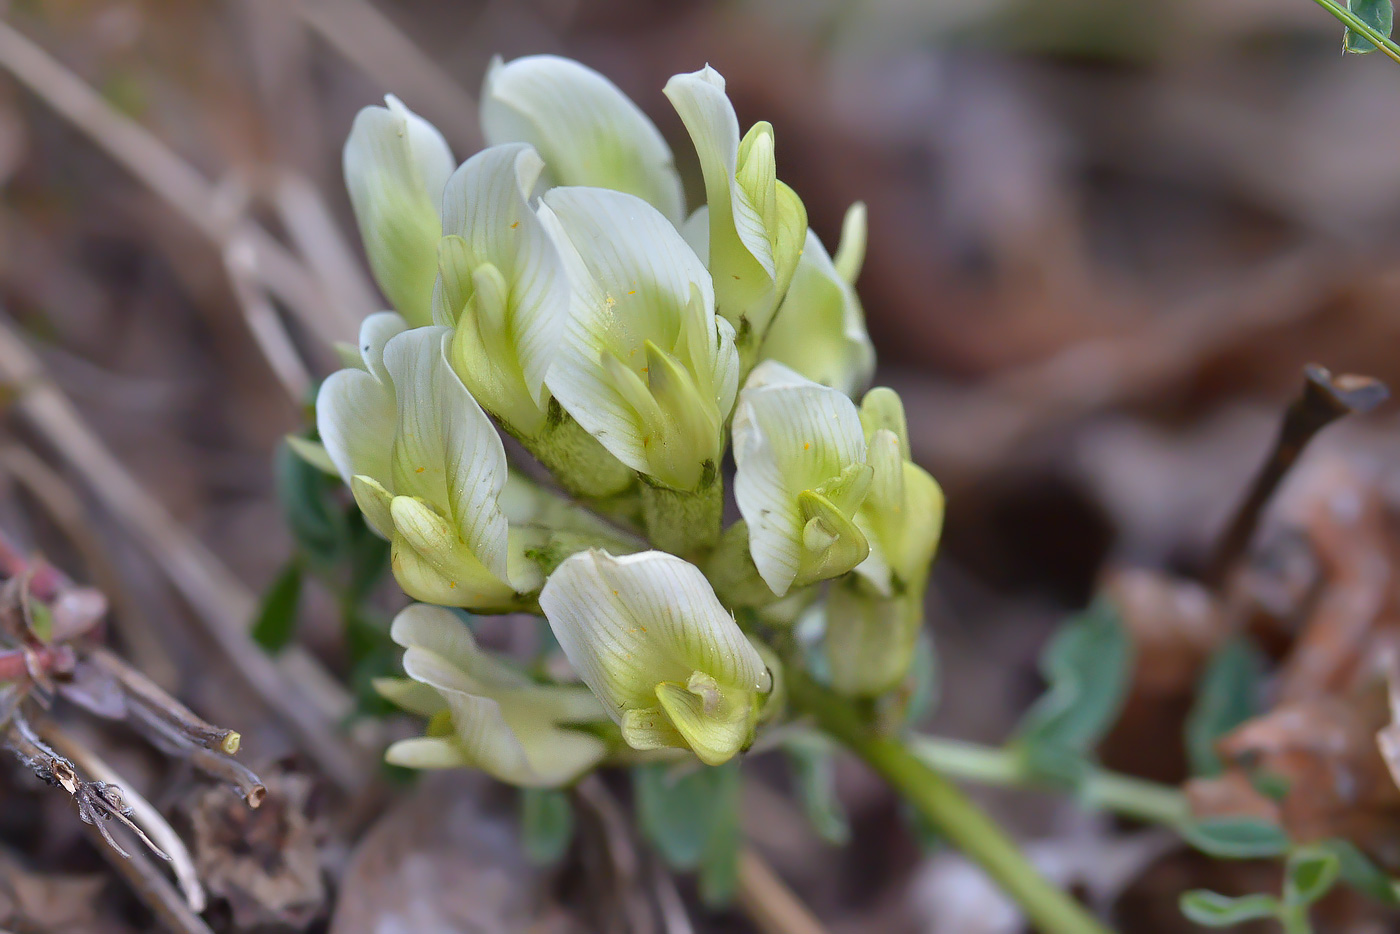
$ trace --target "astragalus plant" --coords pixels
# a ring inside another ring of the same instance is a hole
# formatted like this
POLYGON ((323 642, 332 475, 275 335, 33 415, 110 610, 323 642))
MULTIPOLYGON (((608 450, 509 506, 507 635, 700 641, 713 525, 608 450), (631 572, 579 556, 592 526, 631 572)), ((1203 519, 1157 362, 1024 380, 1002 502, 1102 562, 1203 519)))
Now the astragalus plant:
MULTIPOLYGON (((802 199, 779 178, 777 134, 767 122, 742 130, 720 74, 711 68, 674 76, 664 88, 698 156, 706 204, 688 211, 669 145, 644 113, 601 74, 565 58, 536 56, 490 66, 480 108, 486 148, 459 164, 439 131, 394 98, 360 111, 343 151, 347 184, 372 271, 393 308, 367 318, 345 368, 324 381, 315 406, 325 452, 373 530, 390 542, 392 573, 414 601, 392 624, 407 678, 379 681, 380 693, 427 719, 426 735, 393 743, 388 761, 412 768, 472 767, 541 795, 611 765, 635 768, 641 812, 665 852, 665 808, 707 813, 714 828, 734 825, 736 762, 747 753, 783 747, 810 771, 821 767, 833 736, 883 772, 931 823, 985 866, 1047 931, 1096 931, 1096 922, 1036 875, 993 824, 909 751, 902 732, 929 676, 923 599, 944 516, 941 488, 912 458, 902 400, 890 388, 867 389, 875 363, 854 284, 866 250, 865 208, 853 205, 834 251, 810 231, 802 199), (555 638, 537 660, 502 658, 479 645, 464 614, 542 614, 555 638)), ((722 895, 722 871, 709 884, 722 895)))

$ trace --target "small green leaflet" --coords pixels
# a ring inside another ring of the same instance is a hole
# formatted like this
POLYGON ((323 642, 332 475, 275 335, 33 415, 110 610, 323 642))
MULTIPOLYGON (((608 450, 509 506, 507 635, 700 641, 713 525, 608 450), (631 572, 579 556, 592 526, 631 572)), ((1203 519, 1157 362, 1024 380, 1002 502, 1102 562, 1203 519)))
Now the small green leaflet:
POLYGON ((1330 839, 1316 845, 1324 848, 1336 856, 1338 860, 1340 877, 1349 886, 1357 891, 1386 905, 1400 906, 1400 884, 1381 869, 1365 854, 1351 842, 1340 839, 1330 839))
POLYGON ((1257 713, 1258 688, 1263 672, 1262 658, 1250 642, 1242 637, 1235 637, 1224 643, 1212 656, 1200 680, 1195 701, 1185 726, 1185 739, 1193 776, 1211 777, 1220 774, 1224 766, 1214 748, 1218 739, 1257 713))
POLYGON ((1228 927, 1247 921, 1274 917, 1280 912, 1280 905, 1274 897, 1263 894, 1255 894, 1234 898, 1206 890, 1194 890, 1182 894, 1179 905, 1182 911, 1189 920, 1206 927, 1228 927))
POLYGON ((1046 779, 1073 784, 1084 770, 1087 757, 1118 716, 1129 682, 1133 659, 1132 646, 1115 607, 1102 598, 1065 624, 1050 642, 1041 658, 1040 669, 1050 687, 1028 711, 1014 740, 1024 749, 1030 770, 1046 779))
POLYGON ((730 902, 737 884, 738 856, 741 843, 740 818, 740 774, 737 760, 718 767, 700 767, 678 774, 674 766, 665 764, 642 766, 633 770, 635 801, 640 829, 670 867, 683 871, 699 871, 701 896, 708 904, 719 906, 730 902))
POLYGON ((845 810, 835 793, 833 764, 834 750, 831 741, 820 733, 799 733, 789 737, 782 745, 788 756, 795 790, 809 820, 820 837, 833 845, 843 845, 849 841, 850 829, 845 810))
POLYGON ((262 596, 258 614, 252 626, 251 634, 252 640, 269 653, 277 653, 290 642, 294 634, 302 587, 303 571, 300 561, 295 557, 287 562, 262 596))
POLYGON ((536 865, 547 866, 558 862, 566 852, 574 834, 574 814, 571 801, 565 792, 555 789, 524 788, 520 793, 522 844, 527 858, 536 865))
MULTIPOLYGON (((1351 12, 1381 35, 1388 38, 1392 34, 1394 13, 1393 0, 1348 0, 1347 7, 1351 12)), ((1378 47, 1368 38, 1349 29, 1345 30, 1344 43, 1344 52, 1362 54, 1376 51, 1378 47)))
POLYGON ((1262 858, 1282 855, 1289 850, 1289 841, 1283 830, 1274 823, 1254 818, 1231 817, 1227 818, 1213 818, 1185 823, 1181 828, 1182 836, 1195 848, 1216 858, 1235 859, 1262 858))
POLYGON ((1340 872, 1340 860, 1334 852, 1322 846, 1310 846, 1297 849, 1289 856, 1285 872, 1284 903, 1291 906, 1306 906, 1315 902, 1327 893, 1338 879, 1340 872))

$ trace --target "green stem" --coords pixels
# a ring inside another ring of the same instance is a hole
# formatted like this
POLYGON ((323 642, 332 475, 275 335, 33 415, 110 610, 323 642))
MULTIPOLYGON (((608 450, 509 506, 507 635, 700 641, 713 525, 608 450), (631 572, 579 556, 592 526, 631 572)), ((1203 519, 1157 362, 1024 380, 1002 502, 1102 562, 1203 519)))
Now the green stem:
POLYGON ((1109 934, 1109 930, 1076 901, 1044 878, 996 823, 951 782, 917 757, 901 742, 874 733, 850 702, 821 686, 795 666, 787 671, 792 701, 815 717, 822 728, 860 757, 965 854, 979 864, 1044 934, 1109 934))
MULTIPOLYGON (((1188 805, 1183 795, 1174 787, 1102 770, 1093 770, 1078 788, 1079 800, 1085 807, 1110 811, 1142 821, 1177 827, 1189 816, 1188 805)), ((962 741, 916 735, 907 740, 910 752, 933 768, 951 777, 1000 786, 1035 786, 1039 784, 1025 769, 1023 759, 1012 749, 995 748, 962 741)))
POLYGON ((1395 62, 1400 63, 1400 45, 1380 33, 1353 13, 1344 5, 1332 0, 1313 0, 1354 32, 1364 36, 1395 62))

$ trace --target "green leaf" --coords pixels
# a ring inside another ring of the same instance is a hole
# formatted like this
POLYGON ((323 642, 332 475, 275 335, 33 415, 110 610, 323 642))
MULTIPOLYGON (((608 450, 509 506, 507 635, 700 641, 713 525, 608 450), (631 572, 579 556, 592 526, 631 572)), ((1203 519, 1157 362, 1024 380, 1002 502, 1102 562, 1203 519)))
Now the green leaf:
POLYGON ((567 794, 557 789, 524 788, 521 792, 521 824, 523 849, 528 859, 537 866, 547 866, 558 862, 566 852, 573 837, 575 824, 572 804, 567 794))
POLYGON ((1297 849, 1289 855, 1285 870, 1284 899, 1285 904, 1296 907, 1310 905, 1326 894, 1338 879, 1340 872, 1340 861, 1337 855, 1328 848, 1320 846, 1308 846, 1297 849))
POLYGON ((251 639, 269 653, 278 652, 290 642, 294 633, 302 589, 303 571, 300 561, 294 558, 288 561, 263 594, 257 616, 251 628, 251 639))
POLYGON ((639 828, 670 867, 682 871, 694 871, 710 860, 720 858, 727 838, 711 842, 712 836, 725 838, 738 823, 738 764, 732 761, 720 767, 699 767, 678 775, 674 765, 662 764, 642 766, 633 770, 635 795, 639 828))
MULTIPOLYGON (((1348 0, 1348 9, 1366 24, 1383 36, 1390 37, 1393 27, 1393 0, 1348 0)), ((1378 47, 1370 39, 1347 28, 1344 38, 1344 51, 1359 54, 1374 52, 1378 47)))
POLYGON ((1102 598, 1064 625, 1053 638, 1041 658, 1040 669, 1050 687, 1028 711, 1018 731, 1017 742, 1024 748, 1030 770, 1045 779, 1074 782, 1084 770, 1084 760, 1115 721, 1128 686, 1132 663, 1132 646, 1115 608, 1102 598))
POLYGON ((1179 904, 1182 911, 1188 919, 1198 924, 1210 927, 1226 927, 1252 920, 1276 917, 1280 910, 1280 905, 1274 897, 1263 894, 1255 894, 1234 898, 1207 890, 1194 890, 1182 894, 1179 904))
POLYGON ((922 629, 919 634, 911 667, 912 679, 912 688, 905 713, 906 725, 913 726, 929 717, 937 707, 941 688, 937 653, 928 629, 922 629))
POLYGON ((721 908, 732 903, 738 884, 739 856, 742 845, 742 835, 740 823, 740 773, 736 763, 732 762, 718 769, 720 788, 712 826, 702 856, 699 878, 699 890, 702 901, 710 907, 721 908))
POLYGON ((1390 906, 1400 906, 1400 883, 1380 868, 1364 853, 1348 840, 1332 839, 1318 843, 1338 857, 1340 875, 1343 881, 1357 891, 1390 906))
POLYGON ((824 735, 813 733, 801 733, 789 737, 783 745, 789 759, 796 793, 811 824, 821 838, 835 845, 843 845, 850 840, 850 829, 845 809, 836 795, 834 783, 834 751, 831 743, 824 735))
POLYGON ((390 544, 370 528, 357 508, 351 504, 342 524, 345 530, 345 538, 342 546, 348 570, 349 579, 345 589, 345 599, 355 604, 363 602, 385 576, 390 566, 390 544))
POLYGON ((1181 827, 1182 836, 1195 848, 1211 856, 1230 859, 1262 858, 1281 855, 1289 850, 1289 842, 1283 830, 1275 824, 1260 819, 1243 817, 1213 818, 1186 823, 1181 827))
POLYGON ((1258 690, 1263 671, 1263 660, 1258 651, 1246 638, 1236 637, 1225 642, 1212 656, 1199 682, 1195 702, 1186 722, 1185 739, 1193 776, 1214 777, 1223 771, 1224 765, 1214 748, 1218 739, 1257 713, 1258 690))
POLYGON ((276 491, 286 522, 299 548, 311 559, 324 566, 334 566, 345 534, 342 512, 333 501, 331 491, 339 484, 301 458, 284 442, 276 449, 274 465, 276 491))

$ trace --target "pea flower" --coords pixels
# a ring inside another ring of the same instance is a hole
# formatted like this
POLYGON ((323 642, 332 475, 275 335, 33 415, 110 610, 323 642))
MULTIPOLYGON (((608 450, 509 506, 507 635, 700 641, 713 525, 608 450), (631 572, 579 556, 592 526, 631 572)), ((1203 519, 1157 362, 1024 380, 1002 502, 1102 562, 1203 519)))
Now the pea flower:
POLYGON ((689 748, 707 765, 720 765, 751 744, 764 695, 772 689, 772 677, 759 654, 721 604, 699 569, 679 558, 656 550, 618 558, 597 549, 571 555, 550 577, 540 595, 540 605, 569 661, 621 729, 623 739, 634 749, 689 748))
POLYGON ((866 464, 866 441, 855 405, 841 391, 815 383, 771 359, 760 363, 750 375, 739 398, 733 422, 734 454, 736 464, 735 499, 748 528, 750 553, 759 575, 776 596, 783 597, 789 589, 846 573, 866 559, 870 548, 854 517, 871 484, 872 468, 866 464))
POLYGON ((481 119, 487 143, 526 142, 540 152, 547 167, 544 178, 549 185, 592 186, 625 192, 644 199, 675 224, 682 222, 684 209, 683 191, 670 148, 651 120, 605 76, 575 61, 552 55, 532 55, 504 63, 496 57, 488 69, 482 94, 481 119))
POLYGON ((751 361, 794 274, 808 229, 805 207, 793 190, 777 179, 772 124, 758 122, 740 139, 737 117, 725 91, 725 79, 709 65, 698 72, 673 76, 664 89, 688 131, 698 155, 705 182, 707 208, 686 224, 704 232, 695 235, 708 242, 708 266, 714 278, 717 311, 735 327, 743 357, 751 361))
POLYGON ((455 164, 446 140, 432 124, 407 109, 396 97, 388 95, 385 107, 365 107, 357 114, 343 152, 343 172, 369 264, 380 289, 398 311, 413 325, 426 325, 432 321, 432 295, 437 273, 437 248, 440 232, 439 207, 443 190, 455 164))
POLYGON ((317 397, 317 426, 328 454, 372 528, 392 542, 391 565, 402 588, 414 598, 439 604, 482 608, 511 606, 518 592, 529 592, 541 584, 539 569, 524 558, 521 548, 513 548, 507 520, 496 501, 508 477, 504 448, 490 421, 453 371, 446 356, 452 332, 443 326, 407 329, 402 317, 385 311, 366 318, 359 336, 364 368, 346 368, 328 377, 317 397))
POLYGON ((731 326, 715 314, 711 277, 675 228, 655 208, 633 195, 598 188, 560 187, 545 193, 539 215, 554 235, 572 288, 571 313, 545 383, 567 412, 622 463, 672 489, 691 492, 716 476, 723 449, 723 427, 737 389, 738 363, 731 326))
POLYGON ((761 346, 761 357, 781 362, 815 382, 836 388, 853 397, 868 385, 875 368, 875 352, 866 331, 863 309, 853 286, 863 258, 865 235, 865 207, 857 203, 848 210, 843 227, 841 242, 835 263, 813 231, 807 230, 806 243, 790 286, 761 346))
POLYGON ((545 166, 536 151, 524 143, 509 143, 488 148, 469 159, 451 175, 444 193, 438 281, 433 298, 435 321, 455 328, 450 355, 456 373, 477 401, 542 461, 569 490, 588 496, 607 496, 633 483, 633 474, 553 403, 544 378, 557 353, 569 308, 570 290, 559 253, 529 200, 545 166))
POLYGON ((903 404, 894 391, 883 387, 871 390, 862 401, 860 415, 868 446, 868 461, 874 472, 869 492, 854 519, 870 543, 870 554, 848 581, 832 589, 829 598, 826 642, 834 686, 846 694, 877 695, 896 685, 909 669, 922 623, 926 582, 943 527, 944 493, 932 476, 912 462, 903 404))
POLYGON ((466 624, 448 609, 416 603, 399 612, 389 631, 394 641, 406 649, 402 662, 409 679, 378 679, 374 686, 384 696, 408 710, 430 718, 429 735, 396 741, 385 753, 388 763, 419 769, 475 767, 506 783, 529 787, 555 787, 567 784, 599 764, 608 751, 608 743, 588 725, 606 723, 606 714, 589 689, 578 685, 540 684, 478 646, 466 624))

